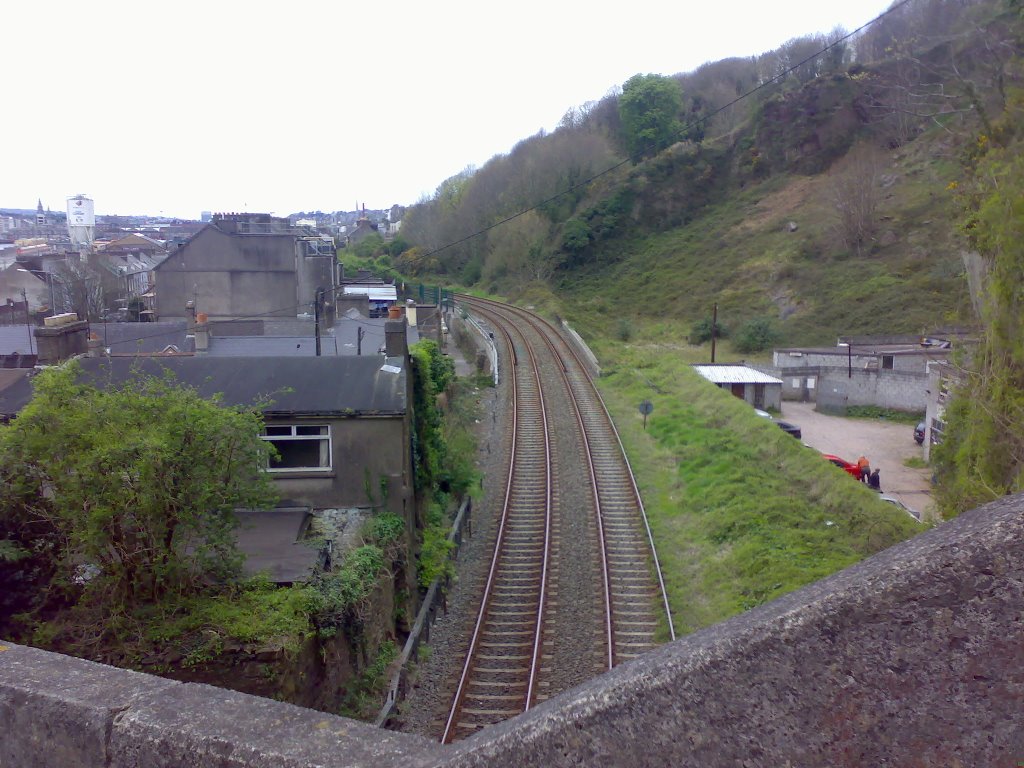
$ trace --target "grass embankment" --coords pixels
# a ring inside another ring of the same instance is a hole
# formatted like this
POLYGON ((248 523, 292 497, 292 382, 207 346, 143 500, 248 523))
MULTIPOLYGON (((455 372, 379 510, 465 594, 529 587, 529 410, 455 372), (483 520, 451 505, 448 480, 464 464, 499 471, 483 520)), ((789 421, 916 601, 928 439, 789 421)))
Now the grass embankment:
POLYGON ((663 570, 677 633, 692 632, 826 576, 922 530, 919 525, 820 458, 818 454, 753 413, 748 405, 699 377, 683 358, 695 356, 692 348, 682 354, 657 346, 605 344, 596 344, 606 369, 598 384, 618 426, 640 485, 663 570), (650 399, 655 408, 644 432, 637 404, 650 399))

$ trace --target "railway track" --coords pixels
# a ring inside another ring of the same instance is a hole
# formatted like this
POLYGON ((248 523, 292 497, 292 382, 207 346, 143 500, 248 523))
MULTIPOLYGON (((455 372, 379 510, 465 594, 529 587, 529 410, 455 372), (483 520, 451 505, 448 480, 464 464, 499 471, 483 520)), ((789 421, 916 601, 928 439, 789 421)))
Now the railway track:
POLYGON ((490 325, 501 342, 511 410, 509 469, 490 569, 482 593, 480 608, 442 736, 444 742, 462 738, 487 725, 515 716, 546 696, 652 648, 659 623, 667 620, 670 636, 674 638, 664 587, 639 493, 613 423, 581 360, 556 330, 530 312, 495 302, 460 296, 461 303, 490 325), (561 545, 559 519, 578 534, 569 547, 561 545), (592 654, 596 661, 590 668, 578 661, 592 654), (578 477, 575 485, 565 478, 572 473, 578 477))

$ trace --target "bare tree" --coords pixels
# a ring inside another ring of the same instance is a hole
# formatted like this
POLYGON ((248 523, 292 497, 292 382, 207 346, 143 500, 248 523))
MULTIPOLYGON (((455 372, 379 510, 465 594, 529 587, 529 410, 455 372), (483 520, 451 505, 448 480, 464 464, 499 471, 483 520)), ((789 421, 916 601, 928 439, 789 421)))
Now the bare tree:
POLYGON ((848 156, 841 171, 830 176, 829 195, 835 211, 834 231, 844 244, 859 256, 869 251, 877 233, 878 219, 877 212, 880 201, 880 181, 882 160, 878 152, 868 147, 852 151, 848 156))
POLYGON ((105 306, 105 289, 103 275, 82 259, 70 257, 54 270, 54 283, 55 302, 61 310, 74 312, 83 320, 101 320, 105 306))

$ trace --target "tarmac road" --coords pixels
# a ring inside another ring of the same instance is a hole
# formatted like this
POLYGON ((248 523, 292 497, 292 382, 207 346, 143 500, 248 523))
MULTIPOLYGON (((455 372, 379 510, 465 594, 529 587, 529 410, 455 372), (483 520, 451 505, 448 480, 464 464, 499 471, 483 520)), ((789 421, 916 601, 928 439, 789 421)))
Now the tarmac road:
POLYGON ((917 513, 923 521, 931 518, 932 499, 930 480, 931 469, 910 469, 903 464, 905 460, 912 457, 923 458, 923 449, 913 440, 913 425, 895 424, 875 419, 858 419, 825 415, 814 410, 815 403, 784 401, 780 419, 791 422, 801 427, 803 442, 821 452, 835 455, 854 463, 862 454, 869 459, 872 469, 879 468, 882 493, 895 497, 917 513))

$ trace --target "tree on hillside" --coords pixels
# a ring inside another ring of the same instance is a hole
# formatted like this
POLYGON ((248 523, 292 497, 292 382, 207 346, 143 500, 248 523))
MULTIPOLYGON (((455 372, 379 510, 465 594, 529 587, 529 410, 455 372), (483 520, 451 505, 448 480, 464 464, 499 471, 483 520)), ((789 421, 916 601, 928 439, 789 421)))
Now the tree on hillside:
MULTIPOLYGON (((9 426, 0 427, 0 539, 24 572, 52 568, 51 590, 97 616, 127 615, 139 607, 171 597, 192 594, 214 581, 232 577, 240 564, 232 532, 236 522, 232 510, 273 504, 269 482, 260 468, 266 466, 270 445, 259 438, 263 421, 255 411, 226 407, 170 380, 143 376, 101 389, 81 382, 76 363, 37 375, 33 400, 9 426)), ((97 619, 100 633, 105 622, 97 619)))
POLYGON ((878 221, 877 211, 881 198, 880 179, 882 161, 876 152, 867 147, 852 151, 844 162, 843 167, 831 176, 829 193, 835 212, 834 230, 838 238, 854 253, 861 255, 869 251, 877 233, 878 221))
POLYGON ((530 211, 498 227, 491 235, 491 250, 484 266, 483 277, 486 281, 506 276, 515 284, 511 287, 518 288, 532 281, 543 281, 548 279, 554 270, 555 263, 553 255, 546 246, 549 236, 549 226, 537 212, 530 211))
POLYGON ((629 152, 635 161, 654 154, 677 141, 682 127, 678 118, 682 105, 682 93, 677 80, 655 74, 636 74, 623 85, 623 91, 619 99, 619 110, 625 142, 629 152))

